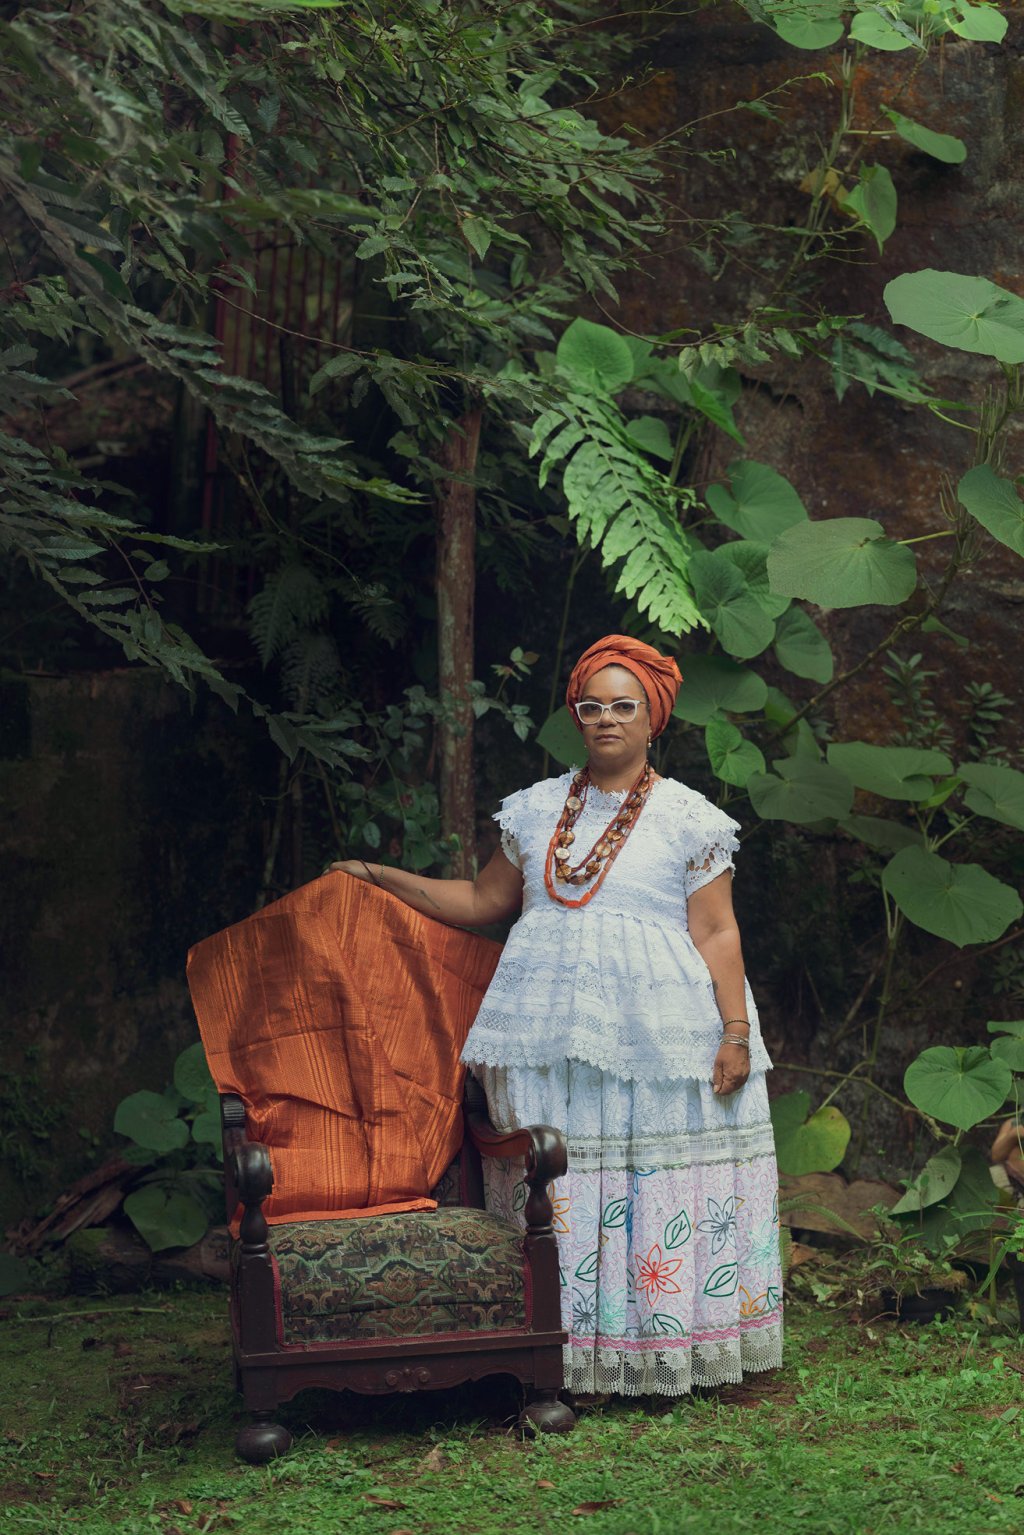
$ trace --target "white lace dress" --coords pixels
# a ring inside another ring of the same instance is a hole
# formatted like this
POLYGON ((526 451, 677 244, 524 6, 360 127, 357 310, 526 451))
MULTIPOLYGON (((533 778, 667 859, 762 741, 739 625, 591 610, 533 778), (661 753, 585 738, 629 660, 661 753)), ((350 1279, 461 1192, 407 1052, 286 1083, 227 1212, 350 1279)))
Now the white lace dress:
MULTIPOLYGON (((576 1393, 679 1394, 781 1365, 783 1333, 776 1163, 765 1081, 769 1061, 748 987, 752 1073, 740 1092, 719 1099, 710 1082, 722 1028, 709 973, 687 930, 687 897, 732 866, 736 823, 695 791, 672 779, 660 779, 600 890, 586 906, 573 910, 551 900, 543 886, 546 851, 572 780, 568 773, 508 796, 499 813, 503 849, 524 875, 524 903, 462 1054, 485 1088, 493 1121, 500 1128, 548 1122, 566 1133, 569 1149, 569 1174, 553 1188, 562 1274, 563 1324, 569 1333, 565 1384, 576 1393)), ((494 1212, 521 1219, 526 1190, 514 1165, 491 1162, 487 1170, 488 1205, 494 1212)), ((624 796, 591 789, 575 830, 581 852, 595 842, 624 796)))

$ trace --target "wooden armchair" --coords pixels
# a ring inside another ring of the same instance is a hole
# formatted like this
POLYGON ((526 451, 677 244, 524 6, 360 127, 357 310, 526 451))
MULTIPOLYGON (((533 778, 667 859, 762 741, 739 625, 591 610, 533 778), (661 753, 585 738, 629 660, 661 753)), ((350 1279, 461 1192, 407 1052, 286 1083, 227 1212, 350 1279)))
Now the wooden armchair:
POLYGON ((489 1125, 483 1093, 469 1077, 464 1106, 465 1135, 461 1152, 436 1192, 438 1209, 269 1224, 260 1208, 274 1185, 269 1147, 247 1138, 245 1105, 232 1093, 221 1096, 228 1220, 243 1206, 238 1239, 232 1243, 230 1306, 236 1377, 253 1421, 239 1430, 237 1453, 250 1463, 263 1463, 288 1449, 292 1435, 274 1419, 278 1405, 310 1387, 378 1394, 438 1389, 497 1373, 511 1374, 530 1390, 520 1421, 528 1431, 565 1432, 575 1426, 573 1412, 557 1399, 563 1376, 559 1265, 548 1185, 567 1170, 566 1144, 560 1131, 541 1125, 501 1135, 489 1125), (481 1156, 522 1159, 527 1190, 526 1231, 484 1211, 481 1156))

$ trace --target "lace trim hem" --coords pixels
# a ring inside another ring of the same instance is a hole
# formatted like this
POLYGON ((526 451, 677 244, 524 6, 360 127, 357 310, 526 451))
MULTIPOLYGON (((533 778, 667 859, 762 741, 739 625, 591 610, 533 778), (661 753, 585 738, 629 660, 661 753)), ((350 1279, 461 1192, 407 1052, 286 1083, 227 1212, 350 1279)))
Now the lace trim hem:
POLYGON ((781 1367, 783 1360, 783 1325, 781 1317, 769 1324, 731 1329, 734 1336, 707 1341, 682 1340, 675 1348, 660 1347, 626 1352, 608 1347, 571 1343, 564 1350, 565 1388, 576 1394, 656 1395, 677 1396, 688 1394, 694 1389, 741 1383, 745 1373, 756 1373, 781 1367))
MULTIPOLYGON (((608 1043, 582 1039, 570 1030, 569 1035, 541 1041, 525 1042, 503 1037, 490 1041, 474 1037, 460 1059, 468 1068, 532 1068, 552 1066, 566 1059, 576 1060, 628 1081, 645 1081, 659 1074, 681 1080, 708 1081, 711 1077, 717 1046, 666 1046, 660 1049, 649 1044, 634 1050, 608 1043)), ((749 1080, 774 1068, 763 1043, 752 1038, 749 1080)))

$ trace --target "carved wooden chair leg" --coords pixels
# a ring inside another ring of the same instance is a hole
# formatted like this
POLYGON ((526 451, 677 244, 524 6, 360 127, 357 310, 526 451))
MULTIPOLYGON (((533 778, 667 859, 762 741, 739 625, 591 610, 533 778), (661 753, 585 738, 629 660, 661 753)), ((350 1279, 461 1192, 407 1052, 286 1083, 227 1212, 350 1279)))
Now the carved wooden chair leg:
POLYGON ((558 1399, 557 1391, 552 1388, 539 1388, 531 1392, 529 1400, 520 1417, 520 1425, 528 1434, 547 1433, 568 1433, 575 1427, 576 1419, 570 1408, 558 1399))
POLYGON ((240 1458, 254 1465, 264 1464, 287 1452, 292 1444, 292 1434, 282 1425, 271 1421, 271 1412, 253 1412, 253 1421, 241 1428, 236 1438, 236 1452, 240 1458))

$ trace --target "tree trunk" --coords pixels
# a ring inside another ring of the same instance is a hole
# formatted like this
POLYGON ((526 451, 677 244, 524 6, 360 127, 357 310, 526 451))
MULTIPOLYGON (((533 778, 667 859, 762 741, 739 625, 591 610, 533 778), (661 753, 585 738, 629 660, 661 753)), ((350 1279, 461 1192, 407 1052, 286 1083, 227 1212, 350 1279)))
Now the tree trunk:
POLYGON ((453 423, 437 457, 445 474, 437 486, 437 581, 439 686, 441 698, 453 705, 456 728, 442 727, 440 734, 440 792, 442 832, 457 835, 462 848, 452 859, 451 873, 455 878, 472 878, 475 872, 476 835, 473 766, 473 718, 469 690, 474 671, 475 511, 475 486, 471 483, 477 462, 482 412, 478 406, 453 423))

